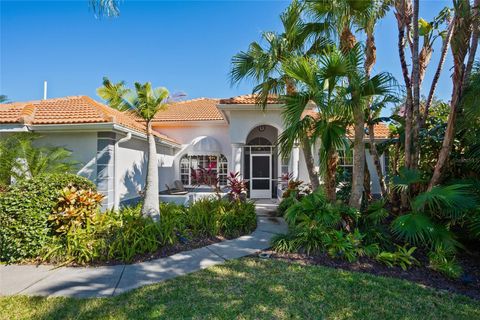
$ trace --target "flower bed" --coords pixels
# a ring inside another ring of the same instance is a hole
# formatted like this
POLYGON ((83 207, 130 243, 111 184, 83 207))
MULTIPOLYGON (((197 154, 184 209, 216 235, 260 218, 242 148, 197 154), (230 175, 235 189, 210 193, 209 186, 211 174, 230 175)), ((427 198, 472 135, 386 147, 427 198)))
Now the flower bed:
POLYGON ((99 264, 128 263, 166 255, 249 233, 255 229, 256 225, 255 207, 253 203, 237 200, 229 201, 213 197, 199 200, 188 207, 173 204, 161 203, 160 207, 161 217, 159 222, 155 222, 149 217, 141 216, 140 207, 126 207, 118 211, 99 212, 99 205, 103 197, 95 191, 95 187, 85 179, 74 176, 78 181, 71 183, 72 179, 65 178, 55 185, 50 183, 47 189, 43 189, 43 183, 48 182, 50 178, 44 178, 40 181, 31 181, 27 184, 17 186, 0 194, 1 244, 0 258, 4 262, 33 262, 63 264, 99 264), (21 198, 26 193, 37 196, 31 200, 21 198), (47 194, 48 201, 40 201, 47 194), (18 193, 26 187, 25 193, 18 193), (25 203, 30 204, 25 211, 25 203))

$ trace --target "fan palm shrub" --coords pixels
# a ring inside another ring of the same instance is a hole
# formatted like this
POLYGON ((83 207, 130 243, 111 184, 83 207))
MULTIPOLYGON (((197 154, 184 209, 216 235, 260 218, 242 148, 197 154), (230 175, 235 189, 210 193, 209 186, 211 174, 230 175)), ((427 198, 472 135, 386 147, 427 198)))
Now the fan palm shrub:
MULTIPOLYGON (((432 251, 441 248, 446 251, 452 253, 462 246, 453 230, 454 226, 461 226, 469 222, 472 215, 472 211, 478 210, 478 202, 472 191, 472 186, 467 184, 451 184, 453 185, 435 186, 430 190, 420 193, 416 196, 409 199, 411 209, 393 220, 391 226, 393 234, 399 239, 415 245, 427 247, 432 251)), ((406 191, 406 195, 411 195, 409 191, 412 185, 422 181, 420 173, 414 170, 403 169, 400 175, 394 178, 395 188, 406 191)))

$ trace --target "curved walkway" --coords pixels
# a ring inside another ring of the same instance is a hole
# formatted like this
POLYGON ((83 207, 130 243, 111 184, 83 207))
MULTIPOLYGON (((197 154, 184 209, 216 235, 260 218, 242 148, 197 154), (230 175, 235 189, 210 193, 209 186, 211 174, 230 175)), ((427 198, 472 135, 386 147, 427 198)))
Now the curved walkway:
POLYGON ((7 265, 0 266, 0 295, 10 295, 19 294, 45 296, 99 297, 116 295, 138 287, 159 282, 218 264, 223 263, 228 260, 250 255, 269 247, 271 238, 276 234, 287 232, 287 227, 283 219, 269 216, 268 211, 276 210, 276 202, 272 200, 261 200, 256 203, 257 221, 257 228, 252 234, 214 244, 189 251, 185 251, 171 256, 135 264, 94 267, 63 267, 55 269, 51 266, 17 265, 7 265))

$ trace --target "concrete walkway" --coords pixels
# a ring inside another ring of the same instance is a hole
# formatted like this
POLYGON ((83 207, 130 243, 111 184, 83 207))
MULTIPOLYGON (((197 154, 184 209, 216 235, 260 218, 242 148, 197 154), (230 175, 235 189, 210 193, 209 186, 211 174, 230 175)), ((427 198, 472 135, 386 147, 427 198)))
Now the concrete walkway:
POLYGON ((40 296, 102 297, 116 295, 143 286, 159 282, 215 265, 223 263, 227 260, 250 255, 269 247, 271 238, 278 233, 285 233, 288 229, 283 219, 269 216, 268 212, 276 209, 276 202, 272 200, 259 200, 256 205, 257 219, 257 228, 252 234, 210 245, 205 247, 183 252, 167 257, 135 264, 95 267, 63 267, 55 269, 51 266, 15 265, 0 265, 0 295, 9 295, 20 294, 40 296))

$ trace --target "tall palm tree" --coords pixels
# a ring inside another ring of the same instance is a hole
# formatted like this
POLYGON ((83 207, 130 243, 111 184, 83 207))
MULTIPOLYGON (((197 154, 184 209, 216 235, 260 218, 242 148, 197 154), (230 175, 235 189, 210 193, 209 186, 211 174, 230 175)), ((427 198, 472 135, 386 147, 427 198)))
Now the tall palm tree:
MULTIPOLYGON (((362 23, 372 18, 377 10, 378 11, 384 1, 380 0, 314 0, 308 1, 310 10, 317 21, 321 21, 329 25, 334 26, 339 36, 339 49, 345 53, 351 52, 356 46, 357 40, 353 30, 363 28, 362 23)), ((353 144, 354 148, 352 184, 352 190, 349 205, 356 208, 360 208, 363 192, 365 169, 365 146, 364 142, 365 130, 365 111, 368 103, 361 98, 360 92, 353 90, 351 92, 352 111, 354 123, 354 140, 353 144)), ((349 73, 348 80, 352 89, 354 88, 353 84, 359 83, 359 79, 354 78, 355 73, 349 73)), ((367 45, 373 50, 372 37, 367 45)), ((371 62, 373 56, 369 56, 369 60, 366 60, 367 67, 371 62)), ((373 54, 374 50, 369 52, 373 54)))
POLYGON ((113 85, 108 79, 104 78, 104 86, 99 88, 97 91, 101 97, 112 104, 112 106, 120 110, 129 110, 146 122, 146 127, 148 143, 148 159, 144 200, 142 207, 142 215, 149 216, 155 221, 159 221, 160 217, 158 194, 159 190, 158 181, 158 170, 156 144, 152 128, 152 121, 157 112, 165 109, 169 100, 169 91, 165 88, 153 88, 149 82, 143 84, 135 82, 135 92, 132 93, 129 89, 125 89, 122 82, 113 85))
MULTIPOLYGON (((376 62, 375 28, 379 20, 381 20, 387 13, 393 3, 393 0, 384 0, 382 1, 375 1, 366 13, 361 15, 357 19, 357 23, 366 34, 365 55, 364 67, 366 76, 370 77, 371 72, 376 62)), ((384 105, 376 103, 372 105, 372 101, 368 101, 366 111, 367 115, 366 119, 368 130, 370 148, 370 152, 377 175, 379 180, 382 197, 386 196, 386 187, 385 178, 381 166, 380 157, 375 140, 375 119, 378 119, 378 114, 384 105)), ((365 173, 364 182, 365 188, 370 185, 370 176, 368 166, 365 164, 365 173)), ((367 189, 365 193, 367 194, 367 189)))
POLYGON ((393 93, 393 78, 388 74, 384 73, 376 75, 370 78, 366 76, 362 67, 363 55, 360 45, 356 45, 350 52, 343 52, 339 50, 333 50, 316 60, 305 58, 293 59, 284 65, 286 74, 298 82, 300 91, 285 97, 286 107, 283 113, 286 129, 279 139, 282 152, 289 152, 294 140, 291 131, 300 131, 292 128, 299 126, 305 126, 310 131, 313 139, 320 138, 321 145, 320 152, 320 166, 325 177, 326 192, 330 200, 335 200, 335 177, 338 148, 345 148, 345 137, 347 124, 351 122, 353 110, 356 105, 377 97, 385 99, 393 93), (311 101, 316 104, 317 114, 310 117, 301 117, 311 101))
POLYGON ((103 99, 111 107, 120 111, 124 111, 128 110, 128 106, 124 102, 124 97, 130 93, 130 89, 126 88, 124 80, 117 83, 112 83, 108 77, 103 77, 102 87, 97 88, 97 95, 103 99))
MULTIPOLYGON (((262 39, 266 44, 265 48, 257 42, 252 42, 247 51, 243 51, 235 55, 232 59, 232 68, 229 76, 233 85, 245 80, 251 80, 256 84, 252 92, 258 96, 258 102, 262 107, 266 107, 266 102, 269 94, 293 94, 296 90, 295 81, 283 72, 282 64, 293 56, 310 56, 318 54, 328 49, 331 43, 325 36, 329 27, 324 23, 306 23, 302 17, 304 6, 301 2, 294 0, 280 16, 283 28, 283 33, 266 32, 262 33, 262 39)), ((319 187, 318 175, 315 171, 312 150, 312 142, 304 132, 297 134, 304 153, 307 169, 314 190, 319 187)), ((302 129, 302 125, 297 128, 302 129)))

